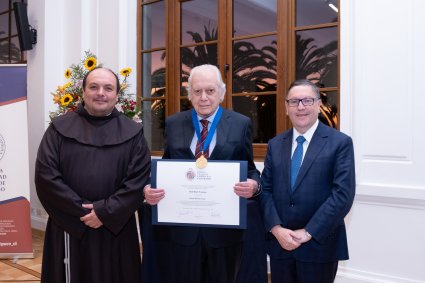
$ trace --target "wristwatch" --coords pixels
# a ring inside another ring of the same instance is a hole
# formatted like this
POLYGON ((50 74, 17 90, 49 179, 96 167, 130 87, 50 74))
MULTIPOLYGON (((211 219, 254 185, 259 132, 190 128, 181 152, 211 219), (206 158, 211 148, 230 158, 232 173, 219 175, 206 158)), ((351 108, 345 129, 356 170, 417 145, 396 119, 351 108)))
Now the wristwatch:
POLYGON ((258 196, 262 191, 261 183, 260 182, 256 183, 258 184, 257 188, 255 192, 252 197, 258 196))
POLYGON ((305 231, 305 235, 309 238, 312 238, 311 234, 307 231, 305 231))

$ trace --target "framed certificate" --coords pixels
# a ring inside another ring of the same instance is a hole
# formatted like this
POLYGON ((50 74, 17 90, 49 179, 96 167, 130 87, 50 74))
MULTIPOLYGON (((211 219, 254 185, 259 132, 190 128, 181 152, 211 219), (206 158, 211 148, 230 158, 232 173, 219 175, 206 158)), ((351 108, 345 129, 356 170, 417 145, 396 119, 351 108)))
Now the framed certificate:
POLYGON ((152 188, 161 188, 165 190, 165 197, 156 205, 152 207, 152 223, 156 225, 197 226, 246 229, 247 200, 236 195, 233 188, 236 183, 247 179, 247 161, 239 161, 227 160, 223 161, 215 160, 208 160, 207 166, 201 169, 197 167, 194 160, 179 160, 156 159, 152 160, 151 176, 152 188))

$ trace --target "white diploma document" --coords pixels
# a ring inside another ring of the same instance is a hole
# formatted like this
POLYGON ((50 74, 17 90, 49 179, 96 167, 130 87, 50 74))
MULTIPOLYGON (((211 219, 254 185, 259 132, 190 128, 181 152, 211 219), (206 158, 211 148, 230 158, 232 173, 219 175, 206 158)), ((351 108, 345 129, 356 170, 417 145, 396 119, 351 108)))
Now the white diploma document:
POLYGON ((213 226, 237 228, 246 228, 246 200, 236 195, 233 188, 235 184, 242 179, 246 180, 247 165, 246 161, 209 161, 206 167, 202 169, 196 167, 195 161, 179 160, 181 161, 167 160, 156 160, 152 176, 156 180, 155 187, 165 189, 165 196, 157 205, 153 207, 153 224, 188 226, 213 226))

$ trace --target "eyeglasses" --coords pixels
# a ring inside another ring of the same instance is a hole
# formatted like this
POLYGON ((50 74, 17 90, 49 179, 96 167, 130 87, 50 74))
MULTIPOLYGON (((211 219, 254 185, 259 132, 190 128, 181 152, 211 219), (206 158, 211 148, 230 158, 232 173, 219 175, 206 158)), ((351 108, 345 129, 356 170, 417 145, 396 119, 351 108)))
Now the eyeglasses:
POLYGON ((288 105, 288 106, 293 107, 298 107, 300 102, 305 106, 312 106, 316 100, 320 100, 320 98, 304 98, 302 99, 287 99, 286 101, 288 105))

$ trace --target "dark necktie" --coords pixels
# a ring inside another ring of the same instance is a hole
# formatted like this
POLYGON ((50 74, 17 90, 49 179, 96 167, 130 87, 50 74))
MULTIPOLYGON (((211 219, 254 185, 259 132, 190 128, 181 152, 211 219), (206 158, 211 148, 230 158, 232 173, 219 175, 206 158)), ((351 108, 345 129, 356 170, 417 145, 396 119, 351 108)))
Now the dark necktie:
MULTIPOLYGON (((203 119, 200 121, 202 125, 201 138, 199 142, 199 139, 196 145, 195 156, 197 158, 199 158, 202 154, 200 150, 203 145, 208 134, 208 125, 209 121, 205 119, 203 119)), ((204 157, 207 158, 209 157, 209 150, 210 149, 206 148, 203 153, 204 157)))
POLYGON ((297 140, 297 146, 292 157, 291 164, 291 189, 293 189, 295 181, 302 163, 303 151, 303 144, 306 139, 302 136, 298 136, 296 140, 297 140))

